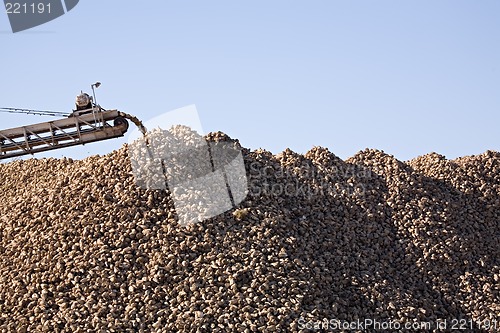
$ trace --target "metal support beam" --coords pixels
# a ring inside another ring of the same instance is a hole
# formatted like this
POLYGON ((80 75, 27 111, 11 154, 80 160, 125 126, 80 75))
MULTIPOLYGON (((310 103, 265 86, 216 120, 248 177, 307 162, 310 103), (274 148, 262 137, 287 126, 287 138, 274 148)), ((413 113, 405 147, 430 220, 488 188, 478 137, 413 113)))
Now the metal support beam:
POLYGON ((53 121, 36 124, 3 130, 0 131, 0 160, 30 154, 57 149, 120 137, 126 133, 128 126, 125 122, 117 126, 110 125, 108 122, 124 115, 116 110, 111 110, 65 118, 53 121))

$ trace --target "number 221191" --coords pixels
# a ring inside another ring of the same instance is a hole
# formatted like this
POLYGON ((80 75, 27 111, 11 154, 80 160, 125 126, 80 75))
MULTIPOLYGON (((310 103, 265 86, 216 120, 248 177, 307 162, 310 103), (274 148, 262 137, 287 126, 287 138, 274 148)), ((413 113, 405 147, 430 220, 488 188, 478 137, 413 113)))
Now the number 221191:
POLYGON ((41 2, 36 4, 34 3, 29 4, 25 3, 20 3, 17 2, 13 3, 5 3, 5 6, 7 14, 51 14, 51 4, 49 3, 46 4, 41 2))

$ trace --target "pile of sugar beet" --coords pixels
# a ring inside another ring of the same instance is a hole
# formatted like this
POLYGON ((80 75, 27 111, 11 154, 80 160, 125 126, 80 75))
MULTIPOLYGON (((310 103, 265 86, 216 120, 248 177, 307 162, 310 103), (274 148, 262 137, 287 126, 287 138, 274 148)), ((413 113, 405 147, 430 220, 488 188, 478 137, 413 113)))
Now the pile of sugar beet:
MULTIPOLYGON (((369 319, 398 322, 437 321, 459 319, 471 322, 500 321, 500 153, 492 151, 452 160, 433 152, 403 163, 382 151, 367 149, 344 161, 325 148, 315 147, 303 155, 288 150, 276 155, 264 150, 242 150, 248 181, 248 195, 237 207, 218 216, 184 227, 179 224, 169 191, 140 189, 135 183, 126 146, 105 156, 92 156, 82 160, 62 159, 29 159, 0 164, 0 332, 286 332, 314 330, 314 322, 334 319, 346 322, 369 319)), ((237 146, 238 142, 219 132, 206 135, 208 141, 224 141, 237 146)), ((476 325, 471 331, 493 331, 476 325)))

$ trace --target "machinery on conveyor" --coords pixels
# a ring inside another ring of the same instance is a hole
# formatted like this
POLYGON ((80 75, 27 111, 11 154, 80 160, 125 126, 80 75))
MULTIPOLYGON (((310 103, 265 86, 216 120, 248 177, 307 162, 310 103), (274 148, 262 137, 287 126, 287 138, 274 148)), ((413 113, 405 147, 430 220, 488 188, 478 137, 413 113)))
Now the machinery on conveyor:
POLYGON ((101 83, 97 82, 91 86, 93 91, 93 97, 83 92, 76 97, 76 109, 71 113, 11 108, 0 108, 0 112, 18 113, 61 117, 61 119, 14 128, 0 130, 0 160, 25 155, 57 149, 125 136, 129 126, 127 119, 133 122, 144 135, 146 130, 139 118, 117 110, 106 110, 95 103, 95 94, 94 87, 98 88, 101 83))

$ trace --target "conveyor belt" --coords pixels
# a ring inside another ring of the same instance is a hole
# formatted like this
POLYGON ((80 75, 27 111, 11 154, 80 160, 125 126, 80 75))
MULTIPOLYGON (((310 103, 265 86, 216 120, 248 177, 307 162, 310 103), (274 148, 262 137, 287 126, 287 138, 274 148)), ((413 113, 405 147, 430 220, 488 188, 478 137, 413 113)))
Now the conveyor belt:
POLYGON ((73 146, 120 137, 124 135, 128 129, 128 123, 125 118, 131 119, 140 129, 144 134, 146 130, 140 121, 135 117, 121 112, 117 110, 110 110, 108 111, 102 111, 41 123, 3 130, 0 130, 0 159, 10 158, 30 154, 73 146))

